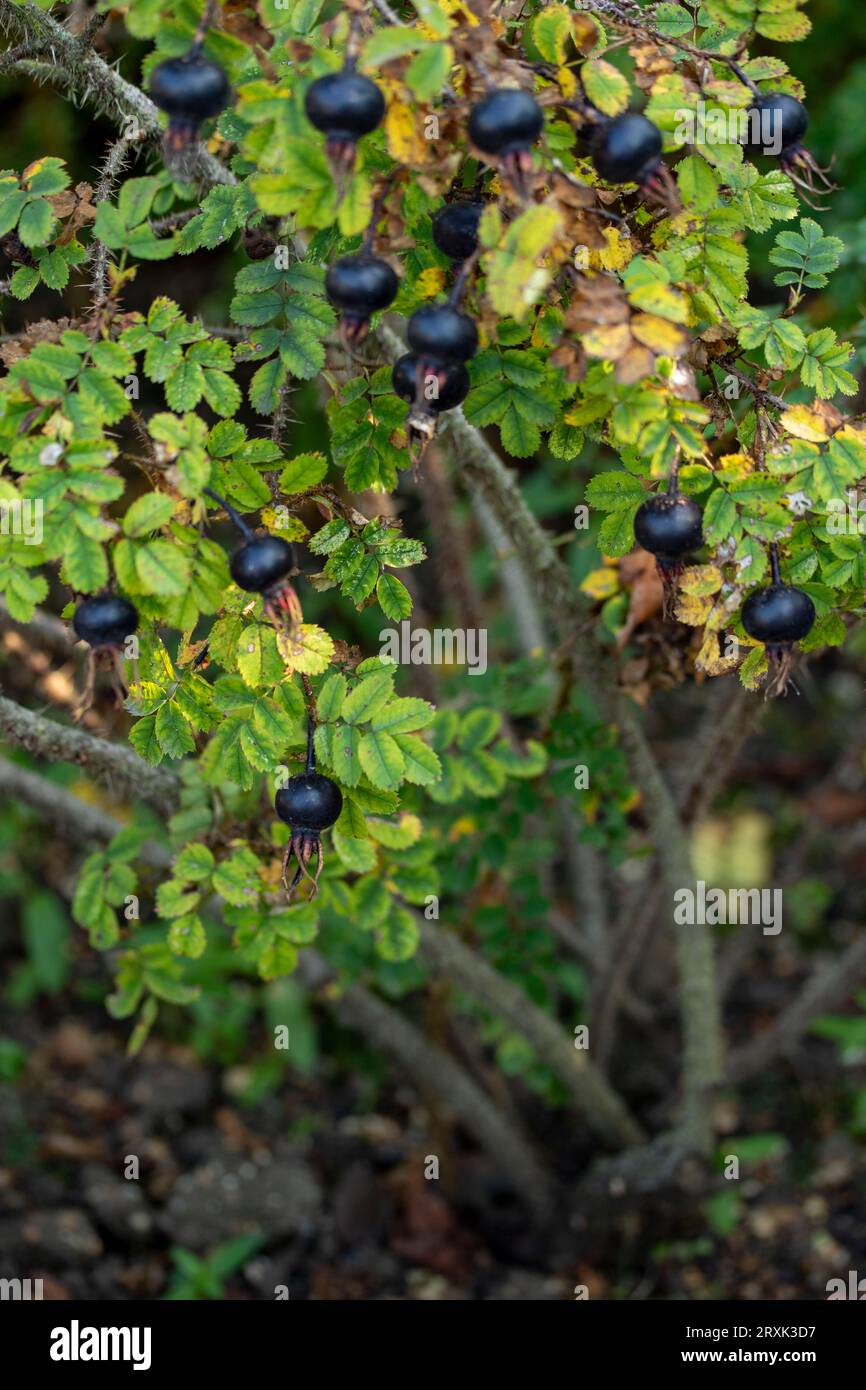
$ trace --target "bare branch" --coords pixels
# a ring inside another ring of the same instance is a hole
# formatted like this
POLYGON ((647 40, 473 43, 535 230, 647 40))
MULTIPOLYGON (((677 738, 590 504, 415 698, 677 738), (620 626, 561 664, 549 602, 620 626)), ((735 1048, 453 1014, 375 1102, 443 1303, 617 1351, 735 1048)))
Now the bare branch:
POLYGON ((149 766, 129 747, 97 738, 79 729, 63 725, 19 705, 0 695, 0 738, 51 762, 69 762, 85 767, 88 776, 118 795, 147 802, 166 815, 176 807, 180 784, 175 774, 168 769, 149 766))
POLYGON ((28 623, 21 623, 12 617, 4 599, 0 596, 0 625, 13 628, 27 637, 29 641, 34 641, 56 656, 66 660, 72 659, 74 648, 66 627, 62 620, 37 609, 28 623))
MULTIPOLYGON (((64 840, 83 845, 99 845, 108 841, 123 828, 122 823, 99 807, 91 805, 59 785, 4 758, 0 758, 0 796, 27 804, 39 813, 44 820, 53 825, 64 840)), ((141 859, 155 868, 166 869, 171 862, 171 853, 166 846, 146 841, 139 853, 141 859)))
MULTIPOLYGON (((712 1142, 709 1105, 712 1091, 722 1077, 722 1038, 720 1010, 716 987, 714 946, 711 931, 706 925, 674 925, 679 981, 679 1003, 684 1046, 682 1135, 687 1147, 704 1153, 712 1142)), ((622 696, 619 707, 619 725, 624 745, 628 749, 645 801, 645 815, 662 866, 662 902, 673 915, 673 893, 695 881, 686 835, 674 797, 656 762, 631 701, 622 696)))
POLYGON ((421 920, 421 952, 434 968, 510 1023, 512 1027, 530 1042, 542 1061, 556 1073, 568 1088, 592 1129, 608 1142, 620 1147, 639 1143, 643 1133, 623 1102, 581 1050, 574 1047, 573 1040, 555 1020, 533 1004, 524 991, 501 975, 454 934, 421 920))
POLYGON ((793 1053, 813 1019, 819 1014, 837 1007, 850 997, 853 990, 866 973, 866 935, 859 929, 857 935, 842 955, 830 963, 820 967, 808 978, 795 999, 784 1011, 770 1028, 732 1054, 728 1071, 728 1079, 737 1083, 747 1080, 763 1070, 779 1058, 793 1053))

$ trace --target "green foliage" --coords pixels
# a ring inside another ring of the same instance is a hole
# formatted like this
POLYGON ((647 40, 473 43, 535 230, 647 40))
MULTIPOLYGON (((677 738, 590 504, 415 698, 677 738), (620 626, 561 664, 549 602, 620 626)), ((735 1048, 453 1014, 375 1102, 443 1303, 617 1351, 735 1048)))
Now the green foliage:
MULTIPOLYGON (((469 102, 504 54, 461 7, 417 0, 417 21, 390 25, 367 13, 359 30, 359 67, 379 83, 388 107, 382 125, 359 142, 353 167, 334 178, 325 141, 303 115, 306 86, 343 62, 349 16, 313 0, 262 4, 209 29, 204 46, 233 82, 233 105, 202 129, 208 160, 119 176, 97 205, 54 155, 0 175, 0 234, 13 265, 6 288, 16 301, 51 291, 58 311, 5 345, 8 372, 0 387, 0 503, 42 505, 40 536, 2 535, 0 585, 12 618, 27 622, 57 579, 78 599, 112 585, 135 602, 141 620, 128 700, 130 746, 148 765, 175 769, 183 791, 160 846, 171 845, 172 866, 155 882, 135 828, 83 862, 72 913, 96 950, 117 952, 112 1015, 134 1020, 131 1048, 141 1047, 162 1006, 202 1007, 201 981, 222 945, 210 906, 220 899, 237 971, 281 989, 312 943, 349 975, 366 970, 395 993, 417 979, 418 916, 481 891, 473 926, 496 965, 552 1009, 553 942, 533 926, 514 950, 514 925, 544 921, 550 909, 542 868, 548 845, 526 846, 525 825, 561 795, 577 805, 582 837, 616 858, 625 853, 632 789, 615 735, 574 691, 550 711, 544 671, 502 664, 482 696, 462 685, 443 709, 407 692, 400 668, 369 651, 377 620, 403 624, 414 606, 404 573, 427 558, 403 499, 409 455, 406 405, 394 393, 375 314, 361 355, 342 352, 324 278, 332 260, 370 246, 400 267, 400 314, 446 295, 453 270, 433 242, 430 217, 446 196, 471 192, 479 166, 466 134, 469 102), (305 765, 308 709, 316 709, 316 765, 343 793, 315 902, 285 902, 279 863, 290 833, 270 809, 276 788, 305 765), (305 545, 303 563, 267 601, 232 584, 226 549, 209 531, 220 504, 213 493, 265 531, 305 545), (162 293, 142 311, 129 309, 128 288, 158 262, 204 265, 217 249, 234 276, 195 318, 162 293), (327 441, 314 437, 303 414, 326 392, 327 441), (593 751, 593 788, 575 793, 574 770, 593 751), (508 902, 482 891, 489 871, 508 884, 508 902), (224 289, 228 325, 207 323, 224 289)), ((810 31, 798 0, 708 0, 696 11, 666 2, 646 10, 658 34, 701 46, 702 62, 647 35, 622 62, 622 27, 559 3, 525 9, 503 77, 540 94, 546 122, 523 199, 504 169, 485 170, 479 256, 461 301, 480 328, 464 418, 518 461, 527 496, 548 476, 566 477, 570 510, 574 462, 597 461, 585 491, 601 555, 615 560, 631 551, 636 508, 678 465, 681 487, 702 505, 706 558, 684 574, 678 616, 703 632, 698 668, 719 675, 718 638, 732 632, 743 645, 740 678, 754 687, 767 665, 738 620, 743 599, 767 574, 767 545, 778 544, 783 576, 808 591, 820 617, 806 648, 840 643, 866 585, 861 539, 830 527, 837 503, 866 476, 866 434, 831 402, 854 394, 853 347, 811 311, 810 297, 838 267, 844 244, 800 211, 795 187, 781 165, 750 162, 735 126, 752 96, 724 59, 734 55, 760 91, 801 90, 780 57, 745 52, 752 40, 797 41, 810 31), (645 190, 604 188, 575 133, 584 99, 607 117, 628 109, 640 91, 663 136, 679 199, 649 208, 645 190), (753 291, 768 256, 780 299, 753 291), (743 393, 723 393, 730 366, 743 393)), ((204 6, 148 0, 117 7, 134 39, 152 41, 142 69, 187 50, 204 6)), ((17 993, 59 988, 69 953, 55 922, 42 942, 25 923, 29 957, 17 993)), ((556 1087, 518 1038, 485 1021, 503 1066, 552 1096, 556 1087)), ((602 634, 623 625, 628 598, 611 565, 586 577, 584 591, 603 600, 602 634)), ((178 1285, 212 1298, 230 1264, 178 1254, 178 1285)), ((571 975, 557 984, 579 1003, 583 981, 571 975)))

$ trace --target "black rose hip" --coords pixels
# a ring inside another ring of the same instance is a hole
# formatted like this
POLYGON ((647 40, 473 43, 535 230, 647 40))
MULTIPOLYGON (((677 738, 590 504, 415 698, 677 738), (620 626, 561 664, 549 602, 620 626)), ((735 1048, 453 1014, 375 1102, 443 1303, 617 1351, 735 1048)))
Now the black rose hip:
POLYGON ((188 53, 180 57, 168 59, 158 65, 151 74, 149 92, 154 103, 169 116, 169 124, 164 140, 164 148, 168 163, 176 165, 189 157, 197 139, 199 128, 206 119, 218 115, 228 104, 231 89, 227 76, 221 66, 203 55, 200 43, 194 43, 188 53))
POLYGON ((388 307, 397 295, 399 280, 393 268, 385 261, 366 250, 337 260, 329 267, 325 281, 326 294, 331 304, 341 311, 341 336, 349 345, 356 345, 365 337, 373 314, 388 307))
POLYGON ((812 599, 803 591, 781 581, 777 547, 770 545, 771 583, 753 591, 743 605, 741 617, 744 631, 756 641, 765 644, 768 662, 769 676, 766 694, 771 697, 784 693, 790 679, 794 645, 808 635, 814 625, 816 613, 812 599))
POLYGON ((828 169, 822 168, 803 144, 809 122, 807 109, 795 96, 782 92, 772 92, 759 94, 747 112, 747 128, 744 142, 747 153, 752 157, 759 155, 778 158, 780 165, 797 188, 808 205, 825 211, 815 199, 835 190, 837 186, 828 177, 828 169))
POLYGON ((478 226, 483 209, 482 203, 466 199, 443 206, 433 218, 432 225, 433 240, 438 249, 455 262, 464 261, 478 249, 478 226))
POLYGON ((77 607, 73 615, 72 624, 77 636, 97 651, 107 647, 120 647, 128 636, 136 631, 138 624, 138 613, 133 603, 121 595, 106 593, 85 599, 77 607))
POLYGON ((666 491, 648 498, 636 511, 633 527, 636 542, 655 557, 657 571, 663 587, 663 616, 671 617, 678 580, 687 556, 702 545, 702 512, 697 502, 679 493, 677 465, 671 475, 666 491))
POLYGON ((357 141, 377 128, 385 114, 385 102, 381 91, 372 80, 355 71, 353 64, 348 63, 340 72, 328 74, 315 80, 308 88, 305 97, 305 112, 312 125, 326 136, 326 150, 335 174, 341 177, 350 172, 354 165, 357 141))
POLYGON ((230 572, 235 583, 243 590, 264 595, 270 594, 290 573, 295 564, 293 546, 283 538, 269 534, 250 537, 233 554, 230 561, 230 572))
POLYGON ((626 112, 599 125, 591 136, 592 161, 599 176, 609 183, 644 183, 657 171, 661 162, 662 138, 660 131, 649 119, 637 112, 626 112))
POLYGON ((295 566, 294 547, 282 537, 268 533, 256 535, 233 507, 210 488, 205 488, 204 493, 223 508, 243 537, 242 543, 230 557, 229 568, 233 580, 244 592, 261 594, 265 612, 279 633, 296 632, 302 621, 302 610, 290 578, 295 566))
POLYGON ((85 674, 85 686, 76 710, 76 718, 80 719, 92 707, 97 667, 101 665, 107 667, 118 704, 122 705, 126 695, 126 677, 123 661, 127 641, 137 630, 139 617, 135 604, 120 594, 103 593, 85 599, 77 605, 72 620, 73 629, 77 637, 89 645, 85 674))
POLYGON ((474 356, 478 345, 478 330, 472 318, 449 303, 422 305, 410 318, 407 328, 407 335, 410 348, 420 356, 448 362, 462 363, 474 356))
POLYGON ((470 113, 468 131, 472 144, 493 162, 498 162, 505 174, 512 180, 520 197, 525 198, 527 194, 527 178, 533 166, 531 149, 541 134, 544 126, 543 112, 531 94, 519 88, 497 88, 473 107, 470 113))
POLYGON ((468 393, 470 384, 468 373, 462 364, 448 364, 426 360, 413 353, 407 353, 397 360, 392 371, 392 385, 396 394, 408 402, 414 402, 418 398, 431 413, 436 414, 452 409, 461 404, 468 393))
POLYGON ((290 827, 291 837, 282 861, 282 881, 290 898, 302 877, 308 878, 312 885, 311 898, 316 895, 324 858, 320 834, 335 824, 341 813, 343 801, 341 790, 332 780, 316 771, 314 740, 314 723, 311 715, 308 724, 307 758, 304 772, 294 776, 276 794, 275 809, 278 816, 290 827), (291 884, 287 883, 287 869, 293 854, 298 866, 291 884), (314 852, 316 856, 316 871, 314 877, 308 869, 314 852))
POLYGON ((634 532, 638 544, 651 553, 663 564, 676 564, 702 544, 702 515, 700 507, 690 498, 677 494, 672 496, 666 493, 652 497, 642 504, 635 515, 634 532))

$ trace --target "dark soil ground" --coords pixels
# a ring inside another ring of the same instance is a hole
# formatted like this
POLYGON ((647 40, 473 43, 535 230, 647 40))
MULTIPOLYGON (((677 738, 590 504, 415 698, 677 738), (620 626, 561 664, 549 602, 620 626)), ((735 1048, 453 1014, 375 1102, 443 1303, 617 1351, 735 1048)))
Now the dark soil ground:
MULTIPOLYGON (((489 1164, 456 1135, 448 1168, 456 1174, 451 1193, 424 1175, 433 1126, 416 1095, 398 1083, 385 1083, 371 1112, 363 1113, 361 1080, 300 1081, 287 1074, 279 1088, 253 1107, 235 1103, 236 1072, 202 1065, 190 1049, 152 1039, 139 1059, 127 1059, 120 1030, 94 1010, 92 1020, 65 1018, 57 1000, 7 1014, 0 1029, 30 1049, 25 1071, 0 1091, 0 1276, 43 1279, 46 1299, 161 1299, 173 1273, 173 1246, 202 1254, 249 1230, 261 1233, 261 1246, 224 1284, 227 1299, 407 1300, 558 1300, 575 1298, 575 1286, 585 1286, 590 1298, 663 1299, 822 1299, 829 1279, 866 1266, 866 1183, 859 1147, 827 1125, 827 1138, 809 1147, 807 1184, 796 1183, 797 1152, 752 1166, 737 1185, 740 1209, 729 1235, 708 1230, 704 1195, 662 1194, 649 1205, 575 1202, 552 1233, 538 1230, 489 1164)), ((820 1102, 820 1066, 811 1082, 800 1073, 796 1091, 803 1111, 820 1102)))

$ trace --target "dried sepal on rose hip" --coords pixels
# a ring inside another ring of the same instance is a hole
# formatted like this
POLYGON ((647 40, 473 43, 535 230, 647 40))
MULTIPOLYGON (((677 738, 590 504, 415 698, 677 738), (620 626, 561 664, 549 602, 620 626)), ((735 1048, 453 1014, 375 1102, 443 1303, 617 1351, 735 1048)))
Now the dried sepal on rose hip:
POLYGON ((442 362, 429 358, 425 359, 414 353, 406 353, 398 359, 392 370, 392 386, 395 393, 410 405, 407 423, 411 445, 421 452, 434 434, 439 414, 461 405, 470 390, 470 378, 463 364, 442 362))
POLYGON ((803 144, 809 121, 807 109, 796 97, 784 92, 771 92, 758 95, 747 111, 748 127, 745 143, 746 153, 752 156, 777 157, 781 167, 799 190, 806 203, 817 210, 827 210, 815 200, 839 187, 828 178, 828 169, 821 167, 803 144))
POLYGON ((512 183, 521 199, 528 197, 530 175, 533 168, 532 147, 541 135, 544 125, 544 116, 541 108, 530 93, 520 88, 503 88, 494 89, 470 110, 468 131, 471 142, 492 163, 497 164, 512 183))
POLYGON ((233 581, 245 592, 262 595, 265 612, 279 633, 295 634, 303 619, 301 605, 290 579, 296 569, 294 547, 283 538, 269 533, 256 535, 234 508, 209 487, 203 491, 225 511, 244 538, 241 544, 230 556, 229 567, 233 581))
POLYGON ((784 693, 789 683, 794 659, 794 645, 808 635, 814 625, 816 613, 812 599, 803 591, 781 581, 777 547, 773 544, 770 548, 771 566, 771 583, 755 590, 748 596, 743 606, 741 617, 743 627, 748 635, 765 646, 768 662, 768 679, 764 697, 773 698, 784 693))
POLYGON ((314 739, 314 721, 311 714, 308 719, 308 737, 305 771, 292 777, 276 792, 275 807, 277 816, 289 826, 291 835, 282 860, 281 878, 288 898, 292 896, 302 877, 306 877, 312 885, 311 898, 316 896, 325 858, 320 835, 335 824, 341 813, 343 801, 341 790, 331 779, 316 771, 314 739), (287 882, 288 866, 293 855, 296 860, 297 867, 292 883, 287 882), (311 874, 309 866, 314 854, 316 858, 315 875, 311 874))
POLYGON ((219 64, 205 57, 201 40, 195 42, 185 55, 163 61, 150 73, 149 94, 154 103, 169 116, 169 122, 163 143, 166 165, 180 175, 192 173, 195 163, 195 151, 200 128, 204 121, 219 114, 229 103, 231 88, 226 73, 219 64))
POLYGON ((663 590, 663 614, 666 619, 672 615, 678 582, 686 558, 703 544, 701 508, 695 501, 679 492, 678 471, 675 466, 665 492, 654 495, 641 504, 635 515, 633 528, 636 541, 645 550, 654 555, 663 590))
POLYGON ((81 600, 73 613, 72 624, 75 635, 89 646, 85 671, 84 687, 76 711, 75 719, 80 719, 92 707, 95 688, 96 670, 100 666, 107 668, 118 705, 122 705, 126 697, 126 674, 123 663, 125 642, 137 631, 139 616, 135 605, 122 595, 106 592, 81 600))

